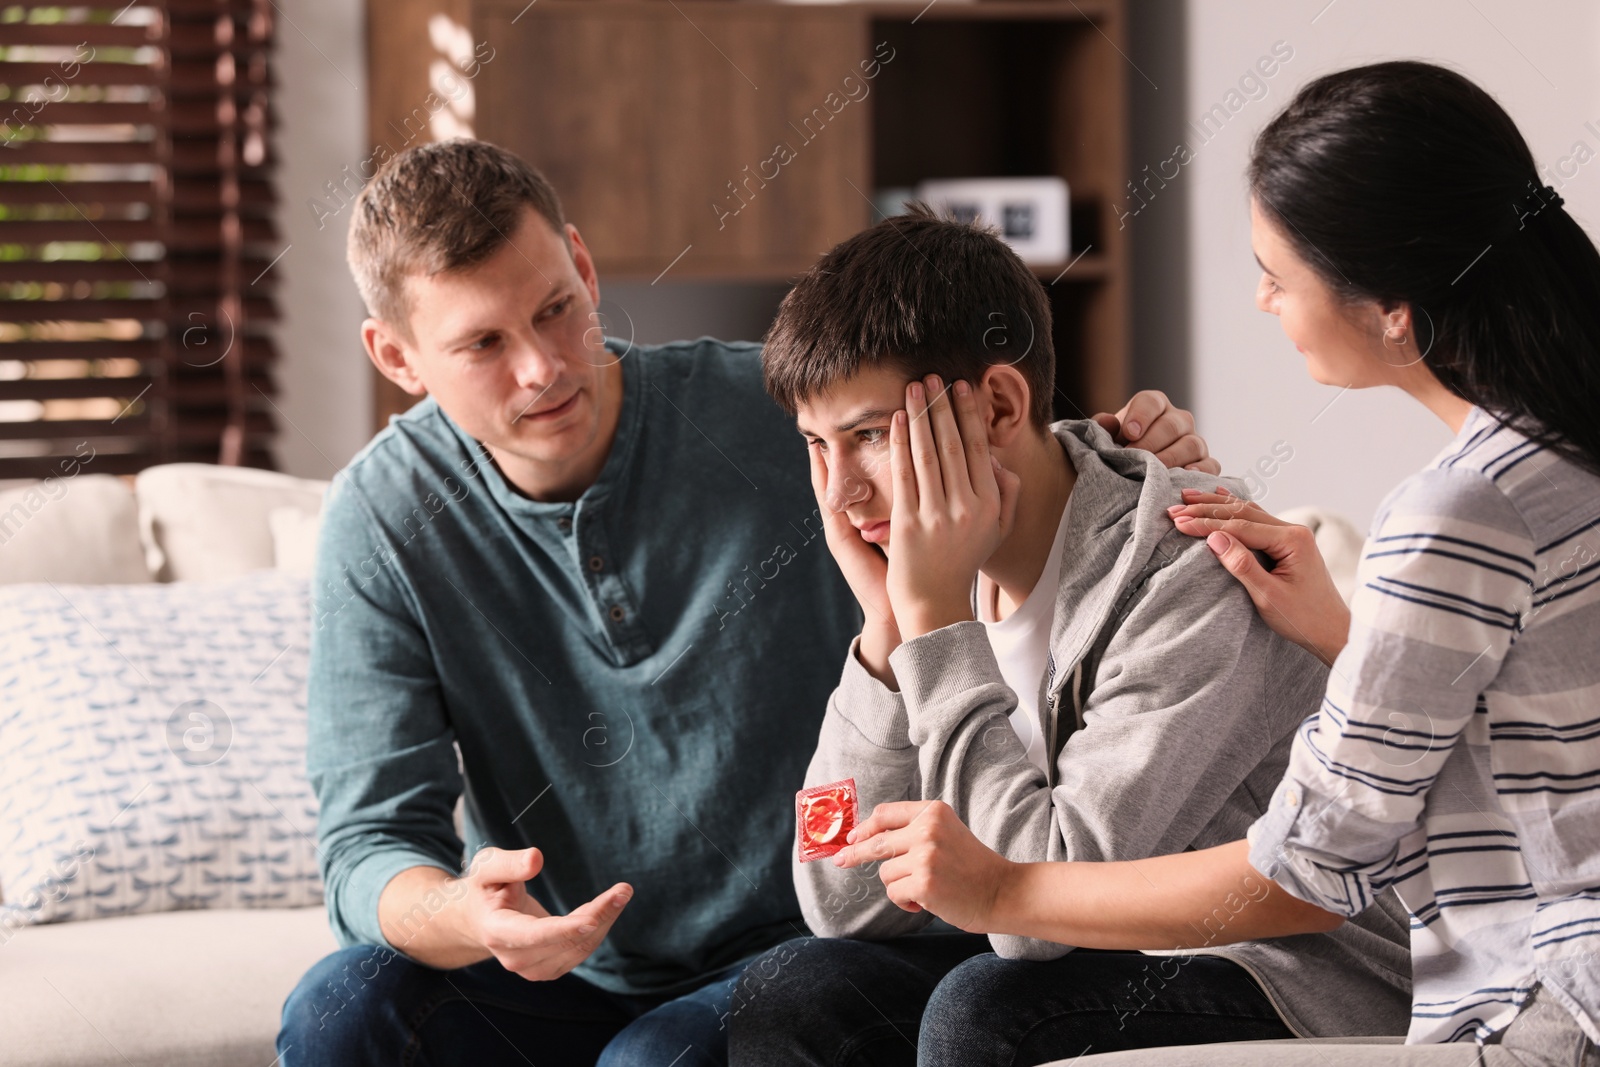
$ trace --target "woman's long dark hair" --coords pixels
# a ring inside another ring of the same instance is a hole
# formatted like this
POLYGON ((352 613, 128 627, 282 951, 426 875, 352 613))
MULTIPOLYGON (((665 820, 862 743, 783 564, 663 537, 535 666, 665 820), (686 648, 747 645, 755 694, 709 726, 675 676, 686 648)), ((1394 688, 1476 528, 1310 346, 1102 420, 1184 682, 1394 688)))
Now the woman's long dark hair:
POLYGON ((1531 152, 1511 118, 1485 91, 1455 72, 1417 61, 1378 63, 1326 75, 1305 86, 1256 138, 1249 170, 1250 190, 1258 206, 1326 282, 1345 299, 1412 306, 1414 348, 1447 389, 1592 471, 1600 469, 1600 251, 1541 179, 1531 152))

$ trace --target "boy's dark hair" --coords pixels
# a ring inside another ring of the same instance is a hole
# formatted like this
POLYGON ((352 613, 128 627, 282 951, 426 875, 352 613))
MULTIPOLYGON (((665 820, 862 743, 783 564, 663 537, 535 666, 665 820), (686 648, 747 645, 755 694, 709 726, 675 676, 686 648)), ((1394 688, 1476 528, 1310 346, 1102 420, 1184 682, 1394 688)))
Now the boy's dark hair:
POLYGON ((474 266, 493 256, 520 225, 525 210, 531 207, 566 241, 564 213, 555 190, 538 171, 511 151, 483 141, 459 139, 413 147, 389 159, 357 197, 347 245, 347 259, 369 313, 410 336, 408 307, 403 292, 407 275, 431 275, 474 266))
POLYGON ((1052 421, 1055 363, 1050 305, 1043 287, 1017 255, 990 229, 945 218, 919 202, 838 244, 805 273, 783 301, 763 344, 763 373, 767 391, 791 415, 808 399, 823 394, 872 366, 901 368, 908 378, 934 373, 947 383, 962 379, 975 385, 989 365, 1014 364, 1031 387, 1031 422, 1042 428, 1052 421))

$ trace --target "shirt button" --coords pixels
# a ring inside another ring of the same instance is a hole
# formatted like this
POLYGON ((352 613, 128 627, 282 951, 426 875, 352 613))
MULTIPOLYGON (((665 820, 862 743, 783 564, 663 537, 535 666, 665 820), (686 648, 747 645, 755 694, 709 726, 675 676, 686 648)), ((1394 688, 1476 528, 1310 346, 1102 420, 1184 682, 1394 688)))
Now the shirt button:
POLYGON ((557 521, 558 529, 564 532, 570 532, 572 525, 572 520, 568 517, 562 516, 557 521))
POLYGON ((594 555, 589 558, 588 563, 590 569, 597 572, 603 569, 604 563, 602 557, 598 555, 594 555))
POLYGON ((618 622, 622 621, 625 615, 624 609, 619 605, 615 605, 611 607, 609 614, 612 620, 618 622))
POLYGON ((1283 798, 1285 804, 1290 807, 1294 807, 1298 805, 1299 799, 1297 792, 1291 788, 1285 791, 1283 798))

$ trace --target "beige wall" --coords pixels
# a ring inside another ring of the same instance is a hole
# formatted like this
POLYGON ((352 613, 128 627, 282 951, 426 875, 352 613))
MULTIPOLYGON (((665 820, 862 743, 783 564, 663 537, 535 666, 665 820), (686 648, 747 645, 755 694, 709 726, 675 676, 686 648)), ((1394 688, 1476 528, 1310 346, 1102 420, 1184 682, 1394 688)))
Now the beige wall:
MULTIPOLYGON (((1576 217, 1600 234, 1600 160, 1556 170, 1580 141, 1600 154, 1600 5, 1590 0, 1334 0, 1177 0, 1188 29, 1182 62, 1145 72, 1162 88, 1153 92, 1135 71, 1131 84, 1145 85, 1144 104, 1171 85, 1183 89, 1187 120, 1196 120, 1238 84, 1240 77, 1281 40, 1294 54, 1268 81, 1266 98, 1248 101, 1129 225, 1153 222, 1150 236, 1135 247, 1159 276, 1167 259, 1165 290, 1158 276, 1154 296, 1171 295, 1173 267, 1186 268, 1188 390, 1213 449, 1231 472, 1241 472, 1283 441, 1294 457, 1265 482, 1270 510, 1314 502, 1334 507, 1365 527, 1387 490, 1427 462, 1451 434, 1416 403, 1391 389, 1344 392, 1313 383, 1274 319, 1255 310, 1252 299, 1258 275, 1252 260, 1242 174, 1252 136, 1304 81, 1333 69, 1386 58, 1413 57, 1449 64, 1480 83, 1506 106, 1576 217), (1178 215, 1184 239, 1174 258, 1162 246, 1159 226, 1172 226, 1178 215), (1189 201, 1164 215, 1155 210, 1169 194, 1189 201)), ((1165 155, 1131 162, 1136 174, 1165 155)), ((1140 32, 1160 34, 1159 21, 1140 32)), ((1160 60, 1149 43, 1142 54, 1160 60)))
MULTIPOLYGON (((1389 57, 1420 57, 1453 64, 1496 94, 1518 121, 1575 215, 1600 225, 1600 158, 1563 177, 1555 169, 1580 140, 1600 154, 1600 94, 1600 5, 1586 0, 1259 0, 1132 0, 1129 85, 1135 123, 1129 178, 1159 167, 1181 137, 1199 147, 1194 159, 1125 220, 1132 230, 1137 384, 1163 386, 1194 405, 1215 453, 1236 473, 1287 445, 1294 457, 1264 481, 1269 508, 1325 503, 1365 526, 1387 489, 1425 463, 1450 435, 1409 399, 1385 390, 1344 393, 1313 383, 1273 319, 1257 312, 1242 176, 1251 137, 1304 80, 1338 67, 1389 57), (1280 41, 1294 52, 1262 85, 1203 145, 1191 127, 1280 41)), ((370 382, 356 333, 363 312, 343 262, 344 214, 320 227, 308 204, 345 165, 362 158, 365 79, 360 0, 280 0, 281 222, 289 249, 283 261, 279 463, 298 476, 328 477, 370 438, 370 382)), ((607 285, 610 304, 628 309, 641 342, 707 333, 752 337, 777 296, 769 287, 688 286, 661 293, 663 286, 607 285)))
POLYGON ((326 480, 370 438, 371 385, 357 330, 365 312, 344 264, 345 212, 321 225, 307 204, 322 193, 325 182, 339 178, 340 169, 364 158, 366 82, 362 3, 358 0, 277 0, 278 81, 279 225, 283 245, 290 246, 279 263, 281 324, 277 336, 279 349, 276 454, 281 470, 300 476, 326 480))

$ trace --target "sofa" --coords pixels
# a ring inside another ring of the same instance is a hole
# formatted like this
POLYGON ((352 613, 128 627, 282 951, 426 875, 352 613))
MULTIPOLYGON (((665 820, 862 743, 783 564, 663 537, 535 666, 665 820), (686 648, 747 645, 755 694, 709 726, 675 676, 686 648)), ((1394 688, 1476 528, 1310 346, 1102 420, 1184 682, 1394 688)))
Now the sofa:
MULTIPOLYGON (((315 804, 304 777, 304 715, 310 579, 321 499, 329 483, 254 470, 179 463, 151 468, 132 479, 84 472, 0 490, 0 1003, 5 1006, 0 1065, 271 1065, 281 1003, 308 966, 334 949, 315 871, 315 804)), ((1342 519, 1307 509, 1284 515, 1312 526, 1347 599, 1361 536, 1342 519)))
MULTIPOLYGON (((256 894, 205 867, 158 895, 119 900, 119 879, 135 887, 170 878, 150 872, 90 872, 103 861, 124 867, 136 848, 90 857, 50 901, 49 879, 17 861, 22 833, 39 836, 40 825, 73 821, 93 803, 37 799, 48 790, 20 780, 62 754, 30 750, 27 741, 49 741, 55 720, 33 713, 42 701, 16 697, 17 687, 42 687, 78 673, 94 652, 130 671, 100 636, 121 647, 163 693, 175 684, 150 666, 176 657, 190 675, 227 669, 205 645, 228 646, 222 658, 249 657, 251 645, 225 633, 234 624, 251 640, 270 641, 273 635, 259 620, 278 611, 303 636, 317 513, 327 483, 252 470, 181 464, 151 468, 132 479, 82 471, 0 491, 0 662, 7 662, 0 701, 0 795, 0 907, 11 921, 0 922, 0 1065, 271 1065, 282 1000, 312 963, 336 948, 314 877, 314 811, 304 779, 304 648, 281 655, 255 687, 266 706, 235 713, 229 760, 252 770, 242 798, 220 799, 211 836, 283 840, 231 848, 236 861, 297 846, 297 875, 256 894), (144 658, 132 648, 144 635, 114 629, 119 617, 135 627, 153 611, 174 611, 172 597, 187 595, 201 601, 194 626, 145 624, 151 641, 167 641, 144 658), (19 673, 14 664, 31 640, 54 666, 19 673), (75 642, 86 632, 95 648, 68 647, 52 662, 49 644, 75 642), (264 815, 265 829, 242 833, 228 821, 264 815), (266 721, 270 712, 275 730, 248 730, 245 723, 266 721), (255 583, 250 601, 238 592, 241 582, 255 583), (187 629, 197 637, 185 643, 170 637, 187 629)), ((154 766, 197 778, 210 753, 147 744, 154 766)), ((113 832, 143 816, 149 828, 162 810, 141 811, 160 781, 111 819, 113 832)), ((133 846, 172 841, 174 833, 150 832, 133 846)), ((99 759, 118 750, 109 743, 88 754, 99 759)), ((216 680, 187 678, 178 685, 217 685, 216 680)), ((259 672, 253 661, 240 674, 246 683, 259 672)))

